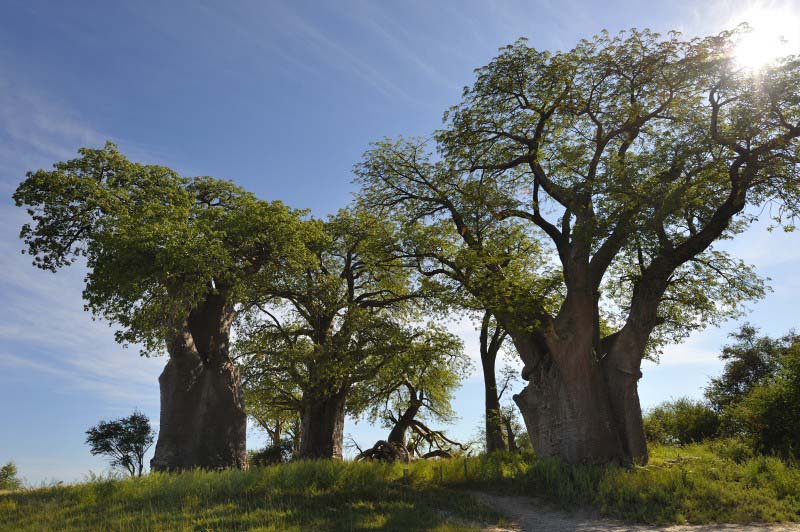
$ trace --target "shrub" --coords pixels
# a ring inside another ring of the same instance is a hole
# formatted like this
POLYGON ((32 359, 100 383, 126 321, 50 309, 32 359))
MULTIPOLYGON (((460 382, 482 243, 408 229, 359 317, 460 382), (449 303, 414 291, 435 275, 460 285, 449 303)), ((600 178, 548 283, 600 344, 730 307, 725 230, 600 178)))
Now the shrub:
POLYGON ((111 466, 128 471, 131 476, 142 476, 144 465, 144 458, 147 450, 153 445, 155 434, 151 427, 149 419, 142 413, 135 410, 130 416, 112 421, 102 421, 95 426, 86 431, 86 442, 90 447, 91 455, 106 455, 111 458, 111 466))
POLYGON ((281 440, 280 443, 269 445, 262 449, 249 452, 248 461, 251 466, 262 467, 276 464, 289 462, 292 457, 292 442, 287 440, 281 440))
POLYGON ((725 411, 725 419, 729 431, 740 434, 750 442, 758 453, 776 454, 786 457, 800 457, 800 343, 795 343, 781 358, 779 369, 774 376, 763 379, 740 402, 730 405, 725 411))
POLYGON ((720 424, 720 419, 717 413, 706 403, 685 398, 663 403, 649 411, 644 418, 644 427, 646 436, 649 441, 664 444, 684 444, 700 442, 713 437, 717 435, 720 424))
POLYGON ((13 462, 9 462, 0 468, 0 490, 14 490, 22 487, 22 482, 17 476, 17 467, 13 462))
POLYGON ((734 462, 740 464, 745 462, 753 458, 755 454, 751 445, 740 438, 722 438, 715 441, 711 442, 709 446, 711 451, 716 455, 720 457, 734 462))

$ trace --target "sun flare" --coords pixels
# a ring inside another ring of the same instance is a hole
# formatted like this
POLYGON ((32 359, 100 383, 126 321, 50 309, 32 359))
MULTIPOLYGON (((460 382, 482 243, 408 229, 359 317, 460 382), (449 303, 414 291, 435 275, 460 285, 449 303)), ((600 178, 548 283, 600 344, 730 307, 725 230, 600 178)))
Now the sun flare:
POLYGON ((788 8, 777 9, 771 8, 753 8, 741 16, 737 22, 746 22, 750 28, 748 32, 741 35, 736 44, 734 51, 734 58, 737 64, 746 69, 757 70, 773 62, 778 58, 800 52, 800 14, 788 8))

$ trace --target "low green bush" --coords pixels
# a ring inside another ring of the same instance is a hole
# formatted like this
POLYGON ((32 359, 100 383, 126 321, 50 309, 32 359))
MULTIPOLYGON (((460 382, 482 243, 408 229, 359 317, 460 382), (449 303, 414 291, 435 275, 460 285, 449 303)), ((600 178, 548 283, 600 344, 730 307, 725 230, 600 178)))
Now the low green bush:
POLYGON ((292 457, 293 447, 291 441, 283 440, 280 443, 267 446, 261 449, 248 452, 248 463, 252 466, 258 466, 260 467, 289 462, 292 457))
POLYGON ((18 477, 17 467, 13 462, 9 462, 1 467, 0 468, 0 490, 15 490, 21 488, 22 482, 18 477))
POLYGON ((740 464, 755 457, 756 455, 751 444, 740 438, 721 438, 709 443, 709 448, 719 457, 730 460, 736 463, 740 464))
POLYGON ((697 443, 715 437, 718 433, 720 425, 719 415, 706 403, 685 398, 681 398, 676 400, 663 403, 648 411, 643 419, 646 438, 651 442, 662 444, 682 444, 697 443))

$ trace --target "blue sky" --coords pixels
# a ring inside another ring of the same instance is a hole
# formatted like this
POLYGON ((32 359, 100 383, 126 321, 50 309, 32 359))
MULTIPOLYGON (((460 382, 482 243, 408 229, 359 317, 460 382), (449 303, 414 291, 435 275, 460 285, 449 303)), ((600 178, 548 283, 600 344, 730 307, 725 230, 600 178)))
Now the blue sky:
MULTIPOLYGON (((13 459, 28 482, 80 480, 87 471, 103 472, 106 462, 88 455, 83 431, 101 419, 125 415, 137 406, 158 423, 158 376, 165 359, 143 359, 115 344, 108 324, 93 321, 81 308, 82 271, 78 267, 52 274, 35 270, 19 251, 18 231, 25 218, 9 197, 26 172, 72 156, 79 147, 114 140, 130 158, 172 166, 184 174, 230 178, 267 199, 280 199, 323 216, 347 204, 353 191, 351 168, 371 141, 395 135, 427 135, 440 125, 443 110, 458 101, 463 86, 471 82, 473 70, 489 61, 498 48, 524 35, 539 49, 565 49, 605 28, 613 32, 626 28, 679 29, 690 35, 702 35, 734 26, 754 8, 767 9, 786 4, 740 0, 605 1, 514 1, 280 2, 276 1, 54 2, 5 0, 0 7, 0 272, 0 463, 13 459)), ((800 295, 800 242, 795 234, 767 233, 762 223, 725 247, 758 266, 759 273, 771 277, 775 292, 752 307, 747 319, 774 335, 796 325, 796 301, 800 295)), ((707 379, 721 371, 715 354, 739 321, 694 335, 682 345, 668 347, 660 365, 647 364, 640 389, 645 407, 675 396, 700 396, 707 379)), ((474 433, 482 414, 480 377, 475 375, 459 391, 455 405, 462 418, 450 431, 463 439, 474 433)), ((386 431, 348 422, 346 429, 362 444, 371 443, 386 431)), ((452 325, 464 338, 471 356, 477 352, 477 337, 470 322, 452 325)), ((252 432, 249 446, 260 446, 264 436, 252 432)))

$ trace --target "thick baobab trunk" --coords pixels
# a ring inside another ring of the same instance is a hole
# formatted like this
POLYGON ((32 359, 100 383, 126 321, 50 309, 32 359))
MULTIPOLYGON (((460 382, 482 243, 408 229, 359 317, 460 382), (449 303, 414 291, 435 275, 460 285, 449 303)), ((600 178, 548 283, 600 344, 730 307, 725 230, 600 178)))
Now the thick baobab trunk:
POLYGON ((642 419, 636 389, 638 366, 644 344, 637 346, 622 343, 622 333, 601 340, 599 333, 598 293, 585 281, 588 272, 578 264, 567 275, 568 295, 555 319, 542 320, 538 331, 514 331, 511 336, 524 363, 523 376, 530 383, 514 399, 520 410, 537 455, 558 457, 568 463, 612 463, 626 466, 634 461, 647 462, 646 449, 640 439, 642 419), (635 365, 631 362, 622 362, 620 349, 625 350, 625 358, 638 361, 635 365))
POLYGON ((603 365, 595 347, 595 334, 591 305, 578 305, 569 301, 573 305, 558 317, 562 321, 538 335, 528 333, 514 335, 514 342, 525 364, 522 377, 530 382, 514 399, 520 410, 537 454, 541 456, 555 456, 569 463, 629 463, 631 458, 623 443, 619 414, 615 410, 603 365))
POLYGON ((556 456, 569 463, 626 463, 626 458, 617 429, 609 394, 599 362, 590 360, 585 354, 574 367, 562 367, 553 359, 544 360, 527 375, 530 382, 514 399, 523 417, 534 448, 539 456, 556 456))
POLYGON ((532 366, 526 365, 525 377, 530 383, 514 399, 521 412, 536 453, 541 456, 555 456, 569 463, 614 463, 628 465, 634 462, 647 463, 647 451, 642 424, 642 417, 637 388, 637 382, 640 375, 638 363, 623 364, 622 359, 637 360, 638 352, 628 352, 624 358, 620 352, 621 347, 612 346, 606 357, 600 359, 591 348, 575 349, 576 344, 559 346, 566 351, 536 356, 538 362, 532 366))
POLYGON ((301 435, 299 454, 302 459, 342 459, 344 419, 345 413, 346 393, 340 392, 314 394, 306 392, 304 396, 304 405, 300 431, 301 435))
POLYGON ((229 361, 219 367, 208 367, 201 363, 187 366, 172 358, 167 364, 159 379, 161 391, 161 414, 160 429, 154 458, 151 462, 151 469, 155 471, 172 471, 196 468, 212 469, 231 468, 244 468, 246 464, 246 418, 238 370, 229 361))
POLYGON ((151 461, 151 469, 155 471, 174 471, 196 468, 212 469, 231 468, 246 468, 246 417, 239 373, 228 356, 228 335, 233 314, 223 294, 216 293, 208 296, 205 301, 177 326, 167 345, 170 358, 159 379, 161 398, 160 428, 154 457, 151 461))
POLYGON ((642 375, 640 368, 641 354, 642 348, 637 345, 632 345, 624 329, 620 334, 615 335, 603 359, 603 367, 611 405, 625 455, 625 464, 637 463, 642 464, 646 463, 648 459, 648 451, 644 432, 642 414, 638 392, 638 381, 642 375))

